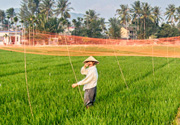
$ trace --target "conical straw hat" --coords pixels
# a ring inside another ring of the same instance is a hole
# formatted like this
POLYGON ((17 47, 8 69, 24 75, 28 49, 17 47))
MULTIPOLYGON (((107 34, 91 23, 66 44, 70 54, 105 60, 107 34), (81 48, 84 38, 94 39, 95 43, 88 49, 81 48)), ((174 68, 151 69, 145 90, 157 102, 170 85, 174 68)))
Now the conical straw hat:
POLYGON ((91 61, 96 62, 96 64, 99 64, 99 61, 97 60, 92 56, 88 57, 83 63, 85 63, 91 61))

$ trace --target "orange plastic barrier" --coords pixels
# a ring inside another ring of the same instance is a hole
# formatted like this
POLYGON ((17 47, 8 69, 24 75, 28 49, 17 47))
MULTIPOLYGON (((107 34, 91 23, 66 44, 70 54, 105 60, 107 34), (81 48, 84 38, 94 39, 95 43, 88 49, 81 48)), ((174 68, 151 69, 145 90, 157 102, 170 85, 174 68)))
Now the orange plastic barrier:
POLYGON ((180 45, 180 36, 176 37, 167 38, 153 39, 134 40, 118 39, 106 39, 94 38, 84 37, 78 36, 66 35, 51 33, 29 33, 31 34, 27 34, 22 37, 22 44, 31 45, 67 45, 65 44, 72 45, 109 45, 180 45))

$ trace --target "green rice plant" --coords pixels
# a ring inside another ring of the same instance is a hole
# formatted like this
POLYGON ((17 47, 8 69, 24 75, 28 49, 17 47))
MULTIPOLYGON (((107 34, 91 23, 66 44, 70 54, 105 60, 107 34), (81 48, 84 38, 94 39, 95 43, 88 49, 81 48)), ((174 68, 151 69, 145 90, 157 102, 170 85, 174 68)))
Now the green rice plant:
MULTIPOLYGON (((171 124, 175 118, 177 110, 180 105, 179 101, 180 99, 179 93, 180 91, 180 78, 179 76, 180 72, 179 68, 180 60, 176 58, 176 63, 174 62, 174 58, 169 58, 169 69, 166 58, 154 57, 154 66, 155 71, 153 76, 152 63, 152 57, 135 57, 118 56, 118 60, 123 71, 129 89, 127 89, 122 78, 118 67, 116 58, 113 56, 96 56, 100 63, 97 67, 99 75, 97 90, 97 98, 94 106, 87 110, 84 106, 79 93, 78 89, 74 89, 70 86, 76 81, 69 62, 69 58, 65 56, 54 56, 40 55, 26 54, 27 60, 27 71, 29 91, 30 95, 32 108, 34 116, 32 117, 29 106, 24 73, 25 72, 24 65, 24 54, 22 53, 0 50, 0 124, 70 124, 123 124, 127 125, 132 124, 171 124)), ((79 56, 71 57, 75 72, 78 80, 80 80, 85 77, 80 74, 80 70, 83 65, 83 61, 88 57, 79 56)))

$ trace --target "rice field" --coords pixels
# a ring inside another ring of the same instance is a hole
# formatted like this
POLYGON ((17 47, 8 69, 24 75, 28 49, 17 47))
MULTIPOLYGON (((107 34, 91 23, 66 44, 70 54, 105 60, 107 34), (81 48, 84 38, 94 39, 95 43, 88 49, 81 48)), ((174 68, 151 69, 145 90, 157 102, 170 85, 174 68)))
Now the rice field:
MULTIPOLYGON (((179 78, 180 70, 180 59, 176 58, 170 58, 160 57, 154 57, 154 74, 153 76, 152 57, 130 56, 118 56, 117 58, 119 62, 129 89, 128 90, 122 78, 122 74, 119 70, 118 64, 115 56, 94 56, 100 63, 97 67, 99 75, 97 90, 97 98, 94 106, 87 110, 84 106, 77 87, 74 89, 70 86, 76 81, 67 56, 61 56, 26 54, 27 64, 27 75, 29 91, 33 115, 31 113, 28 101, 27 91, 25 78, 24 57, 23 53, 4 50, 0 50, 0 125, 11 124, 72 124, 121 124, 125 125, 134 124, 142 125, 147 124, 170 124, 174 123, 180 104, 180 76, 179 78)), ((88 56, 72 56, 71 58, 78 81, 85 77, 80 74, 80 70, 83 65, 83 62, 88 56)))

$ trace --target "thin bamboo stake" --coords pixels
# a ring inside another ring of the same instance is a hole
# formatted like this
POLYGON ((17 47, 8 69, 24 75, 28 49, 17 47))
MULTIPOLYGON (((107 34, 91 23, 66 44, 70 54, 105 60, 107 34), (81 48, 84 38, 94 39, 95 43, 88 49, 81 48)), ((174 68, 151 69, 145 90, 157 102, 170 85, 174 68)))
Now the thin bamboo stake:
MULTIPOLYGON (((69 48, 67 43, 67 39, 66 39, 65 35, 64 35, 66 46, 68 53, 69 61, 71 65, 72 70, 75 77, 76 83, 78 82, 75 71, 74 70, 74 69, 70 55, 69 48)), ((78 89, 81 96, 82 101, 84 102, 84 100, 82 94, 80 90, 80 87, 78 85, 78 89)))
MULTIPOLYGON (((123 72, 118 59, 117 56, 116 51, 115 53, 114 45, 112 45, 113 47, 114 55, 118 64, 119 69, 121 73, 122 77, 127 88, 128 90, 128 84, 127 86, 126 80, 124 76, 123 72)), ((110 36, 109 39, 110 41, 110 36)))
POLYGON ((154 47, 152 42, 152 61, 153 73, 153 77, 154 75, 154 47))
POLYGON ((167 44, 167 57, 168 69, 169 67, 169 57, 168 59, 169 53, 169 46, 167 44))
POLYGON ((25 74, 26 86, 28 99, 30 109, 32 117, 33 117, 33 113, 30 99, 29 89, 28 85, 27 74, 27 67, 26 63, 27 65, 26 56, 26 52, 25 41, 24 43, 24 55, 25 69, 25 74))

